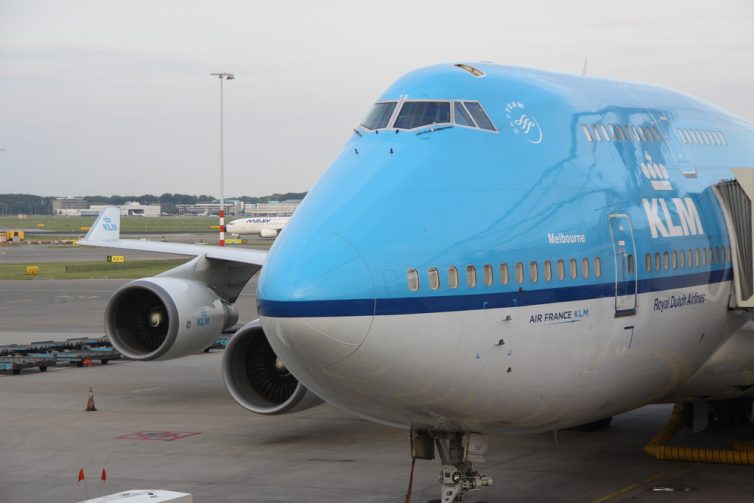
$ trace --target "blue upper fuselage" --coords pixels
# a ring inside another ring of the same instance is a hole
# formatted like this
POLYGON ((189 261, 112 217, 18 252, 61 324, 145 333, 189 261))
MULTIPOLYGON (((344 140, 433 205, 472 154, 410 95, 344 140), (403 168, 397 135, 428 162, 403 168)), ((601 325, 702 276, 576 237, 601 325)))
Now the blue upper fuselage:
POLYGON ((461 310, 614 295, 617 275, 609 215, 627 215, 633 231, 639 290, 661 289, 724 279, 730 272, 730 263, 720 259, 681 269, 676 263, 679 250, 721 250, 730 244, 719 206, 710 186, 731 176, 729 168, 754 165, 754 127, 743 120, 698 100, 654 86, 487 64, 472 65, 485 74, 480 77, 448 63, 417 70, 401 78, 376 101, 403 103, 414 100, 478 102, 496 128, 492 131, 452 124, 405 129, 360 127, 308 195, 273 246, 261 274, 258 293, 260 315, 272 317, 390 314, 461 310), (543 263, 577 260, 577 277, 544 279, 543 263), (602 274, 583 277, 582 258, 601 261, 602 274), (439 288, 429 287, 428 271, 436 267, 439 273, 439 288), (453 289, 447 273, 450 266, 458 269, 459 285, 453 289), (472 265, 478 278, 473 288, 467 281, 467 267, 472 265), (407 273, 415 269, 420 288, 412 290, 407 273), (524 265, 523 282, 515 281, 517 262, 524 265), (485 265, 491 266, 494 281, 485 285, 485 265), (531 281, 531 263, 539 264, 537 281, 531 281), (502 281, 501 263, 509 267, 507 284, 502 281), (655 266, 655 261, 670 261, 674 264, 655 266))

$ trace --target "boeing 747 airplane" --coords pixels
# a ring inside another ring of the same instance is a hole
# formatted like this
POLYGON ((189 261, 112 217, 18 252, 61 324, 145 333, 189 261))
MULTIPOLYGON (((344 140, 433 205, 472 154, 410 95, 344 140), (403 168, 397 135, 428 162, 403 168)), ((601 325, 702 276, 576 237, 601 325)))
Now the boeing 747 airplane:
MULTIPOLYGON (((754 332, 746 329, 753 305, 751 202, 754 192, 754 126, 742 118, 684 94, 651 85, 480 63, 438 65, 413 71, 397 81, 379 99, 301 205, 269 252, 119 239, 119 212, 105 209, 81 244, 195 255, 192 261, 162 274, 128 283, 115 293, 105 310, 106 330, 114 346, 131 359, 155 360, 179 357, 203 349, 238 319, 233 304, 249 278, 262 268, 257 291, 259 320, 248 323, 233 338, 224 355, 223 374, 231 394, 244 408, 259 414, 288 414, 326 402, 373 421, 410 430, 414 458, 441 458, 442 502, 461 501, 465 492, 492 483, 471 466, 485 454, 487 435, 555 430, 593 422, 651 403, 684 403, 701 412, 754 395, 754 332)), ((693 414, 700 428, 707 414, 693 414)))
POLYGON ((258 235, 264 238, 272 238, 276 237, 289 221, 290 217, 250 217, 231 221, 226 227, 226 232, 234 236, 247 235, 258 235))

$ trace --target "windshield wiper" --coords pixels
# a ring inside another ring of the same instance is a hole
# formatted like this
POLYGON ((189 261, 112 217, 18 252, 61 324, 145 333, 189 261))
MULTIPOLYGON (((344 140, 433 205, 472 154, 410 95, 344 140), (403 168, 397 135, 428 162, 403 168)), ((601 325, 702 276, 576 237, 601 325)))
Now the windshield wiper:
POLYGON ((421 131, 417 132, 416 135, 422 135, 420 134, 430 133, 447 129, 454 127, 452 124, 448 125, 439 127, 431 127, 428 129, 421 131))

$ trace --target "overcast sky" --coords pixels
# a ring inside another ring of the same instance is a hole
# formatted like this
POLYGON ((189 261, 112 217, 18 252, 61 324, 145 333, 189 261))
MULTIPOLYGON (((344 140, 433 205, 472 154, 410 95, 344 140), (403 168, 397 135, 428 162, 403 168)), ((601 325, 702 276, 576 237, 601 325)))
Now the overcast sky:
POLYGON ((754 122, 754 2, 748 0, 682 1, 444 1, 254 1, 130 0, 126 1, 2 0, 0 4, 0 150, 0 193, 19 192, 45 195, 219 193, 219 82, 210 72, 231 71, 238 79, 225 83, 225 195, 263 195, 275 192, 307 191, 334 158, 375 98, 401 75, 417 67, 446 62, 489 60, 499 63, 579 73, 587 56, 589 74, 650 82, 702 97, 754 122))

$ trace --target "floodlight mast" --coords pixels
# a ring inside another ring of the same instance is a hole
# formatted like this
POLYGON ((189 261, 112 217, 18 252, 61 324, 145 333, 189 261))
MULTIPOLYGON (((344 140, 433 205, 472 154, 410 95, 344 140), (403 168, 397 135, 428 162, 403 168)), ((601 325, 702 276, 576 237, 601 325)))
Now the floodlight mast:
POLYGON ((219 246, 224 246, 225 242, 225 220, 224 197, 224 158, 223 135, 223 80, 232 80, 236 78, 232 73, 224 72, 219 73, 212 73, 209 75, 218 77, 220 81, 220 209, 219 214, 220 222, 219 229, 220 233, 219 240, 219 246))

